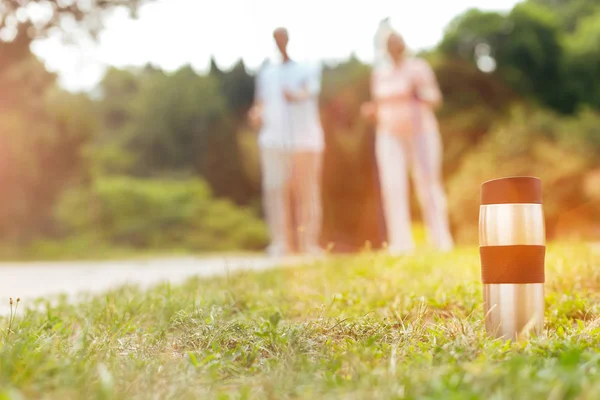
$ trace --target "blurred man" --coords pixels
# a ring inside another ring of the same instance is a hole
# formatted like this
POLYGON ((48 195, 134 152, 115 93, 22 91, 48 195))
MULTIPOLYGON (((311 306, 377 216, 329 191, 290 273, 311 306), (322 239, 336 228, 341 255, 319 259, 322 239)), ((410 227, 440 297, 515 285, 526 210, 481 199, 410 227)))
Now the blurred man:
POLYGON ((302 253, 320 254, 319 239, 321 227, 321 198, 320 189, 322 154, 324 147, 323 133, 320 121, 318 103, 321 76, 320 69, 292 60, 287 51, 289 37, 286 28, 277 28, 273 35, 282 59, 280 63, 265 66, 257 76, 255 103, 249 113, 250 120, 255 127, 260 127, 259 142, 261 157, 263 189, 263 204, 271 236, 271 244, 267 250, 271 255, 278 256, 290 253, 293 235, 296 234, 298 250, 302 253), (293 199, 296 226, 290 226, 292 211, 289 199, 293 199))

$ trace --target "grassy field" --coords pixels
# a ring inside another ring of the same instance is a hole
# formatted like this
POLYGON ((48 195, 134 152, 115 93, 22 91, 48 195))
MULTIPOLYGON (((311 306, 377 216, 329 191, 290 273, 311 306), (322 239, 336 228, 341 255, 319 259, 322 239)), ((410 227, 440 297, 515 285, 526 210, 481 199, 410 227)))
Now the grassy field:
MULTIPOLYGON (((23 262, 36 262, 41 261, 45 262, 70 261, 102 261, 151 259, 169 257, 187 257, 191 256, 200 257, 208 257, 216 255, 223 255, 223 252, 212 252, 206 251, 200 252, 182 248, 160 249, 150 249, 120 248, 113 246, 94 245, 89 243, 75 247, 71 247, 62 243, 58 243, 46 242, 22 249, 11 247, 0 247, 0 263, 23 262)), ((243 256, 247 257, 256 256, 262 256, 262 254, 256 252, 239 250, 225 253, 231 256, 243 256)))
POLYGON ((600 256, 584 245, 550 247, 548 252, 546 333, 523 343, 506 343, 486 338, 482 321, 482 301, 477 249, 465 249, 446 255, 420 253, 410 257, 392 259, 381 255, 369 254, 329 260, 315 265, 252 274, 247 273, 209 280, 193 280, 180 287, 161 286, 146 293, 130 286, 102 296, 83 299, 77 306, 64 302, 54 307, 39 301, 40 311, 19 312, 14 320, 1 319, 0 372, 0 399, 40 398, 61 399, 330 398, 365 399, 419 398, 468 399, 600 399, 600 256))

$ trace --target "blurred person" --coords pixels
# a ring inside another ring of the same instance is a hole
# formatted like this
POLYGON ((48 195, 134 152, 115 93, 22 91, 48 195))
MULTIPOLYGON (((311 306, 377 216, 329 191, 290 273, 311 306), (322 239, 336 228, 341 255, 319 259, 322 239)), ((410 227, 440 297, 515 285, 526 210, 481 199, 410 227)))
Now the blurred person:
POLYGON ((441 251, 450 251, 454 246, 448 223, 446 198, 442 181, 442 144, 434 109, 442 103, 442 96, 434 72, 425 60, 407 55, 405 42, 398 33, 391 31, 385 40, 389 62, 380 62, 374 69, 372 75, 372 101, 363 105, 361 111, 364 116, 377 122, 376 155, 379 172, 383 206, 388 234, 388 250, 393 254, 402 254, 414 250, 410 216, 408 170, 412 170, 414 184, 420 204, 430 243, 441 251))
POLYGON ((321 83, 321 69, 308 64, 296 62, 290 58, 287 49, 289 38, 286 28, 277 28, 272 35, 282 58, 280 63, 267 65, 257 74, 255 101, 249 113, 251 124, 260 129, 259 144, 261 156, 263 204, 271 237, 271 244, 267 250, 270 255, 278 256, 291 253, 294 234, 297 239, 297 248, 301 253, 320 254, 319 240, 322 218, 320 185, 321 177, 322 154, 324 150, 324 139, 319 114, 318 99, 321 83), (293 213, 298 226, 291 223, 293 213))

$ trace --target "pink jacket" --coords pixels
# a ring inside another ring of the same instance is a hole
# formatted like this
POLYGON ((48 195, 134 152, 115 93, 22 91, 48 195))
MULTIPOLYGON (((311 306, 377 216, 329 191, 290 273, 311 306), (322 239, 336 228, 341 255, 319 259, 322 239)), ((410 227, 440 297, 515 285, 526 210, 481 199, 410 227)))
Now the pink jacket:
POLYGON ((425 60, 417 58, 408 58, 399 66, 383 66, 372 72, 372 95, 377 105, 378 132, 405 136, 432 131, 438 131, 438 124, 433 107, 433 105, 417 100, 418 93, 429 92, 441 99, 441 93, 434 72, 425 60))

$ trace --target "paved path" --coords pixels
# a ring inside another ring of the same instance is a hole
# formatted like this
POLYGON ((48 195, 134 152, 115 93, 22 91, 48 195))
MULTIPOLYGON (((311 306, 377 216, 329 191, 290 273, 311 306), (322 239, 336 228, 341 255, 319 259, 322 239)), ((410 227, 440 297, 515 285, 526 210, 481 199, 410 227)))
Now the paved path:
POLYGON ((262 257, 214 256, 206 258, 166 258, 142 260, 89 262, 46 262, 24 263, 0 263, 0 314, 8 313, 8 299, 20 297, 25 307, 38 297, 53 297, 60 294, 74 296, 82 292, 95 293, 103 292, 127 284, 135 284, 145 288, 165 281, 179 283, 193 276, 210 277, 243 270, 261 270, 310 262, 310 260, 296 257, 277 259, 262 257))

